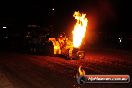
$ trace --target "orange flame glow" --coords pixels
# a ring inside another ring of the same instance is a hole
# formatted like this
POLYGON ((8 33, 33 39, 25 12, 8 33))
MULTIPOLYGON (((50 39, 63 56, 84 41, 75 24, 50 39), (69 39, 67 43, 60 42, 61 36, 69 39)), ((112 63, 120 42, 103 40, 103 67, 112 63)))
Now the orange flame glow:
POLYGON ((82 14, 78 12, 80 11, 76 12, 76 10, 73 15, 73 18, 74 16, 77 21, 74 27, 73 34, 73 45, 75 48, 79 48, 80 44, 81 46, 82 41, 85 36, 86 29, 88 20, 87 19, 85 16, 86 16, 86 14, 82 14))
POLYGON ((79 72, 80 77, 81 76, 85 75, 85 70, 81 69, 81 67, 80 65, 78 70, 79 72))

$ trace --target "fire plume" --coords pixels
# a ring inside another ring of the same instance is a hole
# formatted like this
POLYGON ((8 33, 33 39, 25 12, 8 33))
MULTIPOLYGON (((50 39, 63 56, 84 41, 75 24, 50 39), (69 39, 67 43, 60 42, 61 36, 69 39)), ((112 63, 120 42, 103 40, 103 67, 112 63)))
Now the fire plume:
POLYGON ((86 14, 81 14, 78 10, 78 12, 75 11, 73 15, 73 18, 74 16, 77 21, 74 27, 73 34, 73 45, 75 48, 79 48, 82 42, 84 37, 85 37, 86 27, 87 29, 87 23, 88 21, 86 17, 85 18, 86 14))

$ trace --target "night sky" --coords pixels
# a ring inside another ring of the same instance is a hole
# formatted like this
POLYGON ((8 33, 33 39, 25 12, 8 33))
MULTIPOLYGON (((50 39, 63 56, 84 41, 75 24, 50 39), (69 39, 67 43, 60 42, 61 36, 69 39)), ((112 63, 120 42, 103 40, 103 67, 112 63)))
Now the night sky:
POLYGON ((18 1, 12 2, 14 1, 2 2, 0 4, 0 24, 4 24, 21 25, 36 24, 45 26, 50 25, 55 25, 56 29, 54 30, 69 30, 73 29, 73 24, 74 26, 75 21, 72 15, 73 15, 74 11, 78 11, 88 14, 86 15, 89 21, 88 28, 89 26, 89 30, 93 30, 106 32, 110 31, 115 32, 117 31, 122 32, 130 32, 131 26, 131 10, 132 12, 131 7, 130 0, 129 1, 127 0, 67 0, 63 1, 57 0, 50 0, 46 1, 44 0, 42 1, 26 1, 20 2, 22 1, 18 1), (54 9, 54 10, 51 9, 55 8, 54 9))

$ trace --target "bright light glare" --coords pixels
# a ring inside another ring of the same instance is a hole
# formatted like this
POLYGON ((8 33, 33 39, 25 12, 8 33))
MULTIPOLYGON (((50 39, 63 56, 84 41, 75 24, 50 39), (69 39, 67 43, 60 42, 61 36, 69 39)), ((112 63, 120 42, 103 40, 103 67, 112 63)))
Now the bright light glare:
POLYGON ((53 11, 56 9, 52 8, 53 11))
POLYGON ((3 28, 8 28, 4 26, 3 26, 3 28))
POLYGON ((119 38, 119 42, 121 43, 122 42, 122 38, 119 38))

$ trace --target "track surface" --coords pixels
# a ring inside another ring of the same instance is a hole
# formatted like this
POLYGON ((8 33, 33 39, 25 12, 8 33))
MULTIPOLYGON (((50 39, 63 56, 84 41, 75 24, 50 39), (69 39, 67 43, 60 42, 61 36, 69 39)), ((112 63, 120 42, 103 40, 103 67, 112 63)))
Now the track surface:
POLYGON ((78 71, 78 68, 81 64, 82 68, 86 71, 86 74, 127 74, 131 76, 132 76, 132 54, 124 52, 108 51, 106 52, 87 52, 85 59, 81 60, 65 60, 64 58, 58 57, 43 56, 22 54, 14 53, 1 53, 0 56, 0 88, 130 88, 132 87, 132 83, 131 82, 127 84, 88 84, 81 86, 77 84, 75 76, 78 71))

